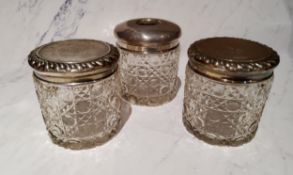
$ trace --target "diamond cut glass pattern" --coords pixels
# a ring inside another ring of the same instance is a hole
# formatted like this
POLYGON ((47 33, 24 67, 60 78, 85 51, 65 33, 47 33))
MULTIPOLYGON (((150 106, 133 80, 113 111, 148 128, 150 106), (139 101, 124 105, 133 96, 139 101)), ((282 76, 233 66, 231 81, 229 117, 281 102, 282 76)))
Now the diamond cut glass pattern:
POLYGON ((270 90, 273 77, 271 77, 266 80, 255 83, 241 84, 232 84, 216 81, 208 78, 196 73, 187 64, 186 71, 186 76, 184 100, 183 122, 189 131, 199 138, 204 140, 209 143, 213 144, 234 145, 238 145, 246 142, 252 139, 257 129, 262 113, 266 101, 270 90))
POLYGON ((49 83, 34 77, 34 81, 38 98, 40 103, 43 117, 49 134, 54 142, 62 146, 74 149, 86 148, 101 144, 108 140, 117 132, 119 123, 121 118, 122 104, 123 102, 116 91, 117 87, 117 83, 114 75, 101 80, 77 84, 75 83, 71 84, 61 84, 49 83))
POLYGON ((141 105, 153 106, 162 104, 172 100, 175 97, 178 90, 180 81, 177 75, 178 69, 179 47, 168 51, 156 53, 148 54, 141 52, 134 52, 120 49, 120 59, 119 64, 120 66, 119 71, 122 89, 122 96, 127 100, 133 103, 141 105))

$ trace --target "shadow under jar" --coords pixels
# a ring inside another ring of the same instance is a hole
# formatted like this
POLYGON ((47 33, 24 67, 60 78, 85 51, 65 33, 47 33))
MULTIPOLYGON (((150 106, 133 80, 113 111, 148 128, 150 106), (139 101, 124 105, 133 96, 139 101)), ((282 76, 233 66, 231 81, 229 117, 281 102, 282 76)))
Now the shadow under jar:
POLYGON ((122 97, 134 104, 149 106, 155 106, 163 104, 172 100, 176 95, 180 85, 180 80, 177 76, 178 71, 179 53, 179 43, 178 39, 181 35, 181 31, 179 26, 171 22, 162 19, 146 18, 140 18, 127 21, 116 26, 114 33, 118 39, 117 44, 120 52, 119 69, 119 73, 122 89, 122 97))
POLYGON ((279 56, 274 50, 262 44, 252 41, 243 39, 223 37, 217 38, 210 38, 197 41, 192 44, 188 50, 189 61, 186 70, 186 74, 184 100, 183 121, 186 128, 197 137, 211 144, 236 146, 250 141, 255 135, 271 86, 273 79, 273 70, 279 63, 279 56))
POLYGON ((121 128, 121 122, 124 115, 127 116, 129 111, 124 110, 131 107, 125 105, 119 95, 116 71, 118 62, 119 54, 117 49, 113 46, 107 43, 101 41, 76 39, 77 40, 69 40, 54 42, 38 47, 29 54, 28 61, 30 65, 34 70, 33 77, 43 117, 46 127, 53 142, 61 146, 72 149, 80 149, 93 147, 106 142, 121 128))

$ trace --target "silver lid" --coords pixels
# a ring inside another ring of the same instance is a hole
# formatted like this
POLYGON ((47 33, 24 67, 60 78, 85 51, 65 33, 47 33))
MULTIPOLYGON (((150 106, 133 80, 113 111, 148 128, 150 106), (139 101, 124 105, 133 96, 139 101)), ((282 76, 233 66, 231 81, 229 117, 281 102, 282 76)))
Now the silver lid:
POLYGON ((279 63, 279 56, 276 51, 271 48, 267 46, 254 41, 239 38, 223 37, 217 37, 213 38, 209 38, 200 40, 195 42, 189 47, 188 52, 189 60, 189 64, 192 68, 198 72, 210 77, 221 81, 232 82, 252 82, 261 81, 268 78, 273 75, 273 70, 279 63))
POLYGON ((117 43, 119 47, 130 50, 139 51, 151 50, 158 51, 167 50, 175 47, 179 44, 178 39, 181 35, 181 31, 180 27, 176 24, 166 20, 153 18, 141 18, 129 20, 120 24, 115 27, 114 31, 116 38, 117 36, 118 41, 117 43))
POLYGON ((48 81, 60 83, 73 82, 77 82, 84 81, 93 80, 105 77, 111 74, 116 70, 119 57, 118 50, 112 45, 102 41, 83 39, 74 39, 72 40, 68 40, 53 42, 39 47, 34 50, 29 54, 28 59, 28 63, 34 70, 35 75, 40 78, 48 81))

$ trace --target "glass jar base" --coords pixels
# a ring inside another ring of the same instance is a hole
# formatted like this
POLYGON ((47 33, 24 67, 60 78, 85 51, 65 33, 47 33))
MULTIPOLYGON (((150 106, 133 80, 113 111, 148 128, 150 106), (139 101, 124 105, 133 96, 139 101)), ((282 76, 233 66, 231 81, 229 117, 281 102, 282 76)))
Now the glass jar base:
POLYGON ((111 139, 115 133, 113 133, 113 135, 106 136, 103 138, 98 137, 94 137, 90 139, 78 140, 69 140, 65 141, 61 139, 59 139, 49 133, 49 135, 53 143, 59 146, 69 149, 75 150, 88 149, 93 148, 97 146, 102 145, 111 139))
POLYGON ((132 112, 131 105, 122 99, 120 97, 121 101, 121 104, 120 109, 121 109, 119 117, 118 121, 111 124, 113 124, 111 128, 106 131, 105 130, 101 133, 97 133, 97 135, 80 138, 71 139, 57 136, 49 130, 48 129, 48 134, 50 137, 53 143, 64 148, 75 150, 88 149, 105 144, 106 143, 115 137, 121 130, 122 129, 129 118, 132 112))
MULTIPOLYGON (((94 147, 99 146, 104 144, 110 140, 118 134, 128 119, 131 112, 132 111, 126 111, 117 124, 117 126, 115 130, 113 130, 109 133, 104 133, 104 136, 93 136, 85 138, 71 139, 65 139, 59 138, 54 135, 50 132, 48 132, 48 134, 50 137, 53 143, 64 148, 70 149, 73 150, 78 150, 94 148, 94 147)), ((124 107, 127 108, 128 106, 124 107)))
POLYGON ((240 146, 249 142, 253 139, 257 131, 257 128, 248 135, 245 137, 240 138, 242 139, 217 139, 211 138, 206 135, 201 133, 197 130, 193 128, 189 122, 189 121, 186 120, 184 116, 183 119, 183 123, 188 132, 190 133, 199 139, 207 143, 212 145, 225 146, 240 146))
POLYGON ((133 94, 123 94, 122 96, 124 99, 132 104, 136 105, 147 106, 159 106, 167 103, 172 101, 176 96, 181 84, 179 77, 177 77, 176 80, 175 85, 173 89, 170 93, 160 96, 158 96, 142 97, 131 95, 133 94))

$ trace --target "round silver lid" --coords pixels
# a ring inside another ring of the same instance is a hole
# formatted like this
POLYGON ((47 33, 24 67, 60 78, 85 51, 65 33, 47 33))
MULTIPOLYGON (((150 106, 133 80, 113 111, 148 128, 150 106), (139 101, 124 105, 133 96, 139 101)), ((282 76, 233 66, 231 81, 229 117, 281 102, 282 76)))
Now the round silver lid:
POLYGON ((30 53, 28 57, 28 61, 29 65, 33 68, 36 75, 37 76, 42 79, 54 82, 70 82, 83 81, 95 79, 102 78, 109 75, 115 71, 117 66, 117 62, 119 58, 119 54, 117 49, 112 45, 102 41, 83 39, 75 39, 71 40, 67 40, 54 42, 38 47, 30 53))
POLYGON ((189 60, 189 64, 192 68, 198 72, 215 79, 223 81, 236 82, 250 82, 261 81, 268 78, 273 74, 273 70, 279 63, 279 56, 276 51, 269 47, 263 44, 253 41, 245 39, 238 38, 224 37, 216 37, 214 38, 209 38, 200 40, 195 42, 189 47, 188 52, 189 60))
POLYGON ((142 51, 147 49, 160 50, 165 50, 170 49, 178 45, 178 39, 181 35, 181 31, 180 27, 176 24, 172 22, 166 20, 153 18, 141 18, 129 20, 120 24, 115 27, 114 31, 115 35, 118 39, 117 43, 120 47, 131 50, 138 51, 142 51))

